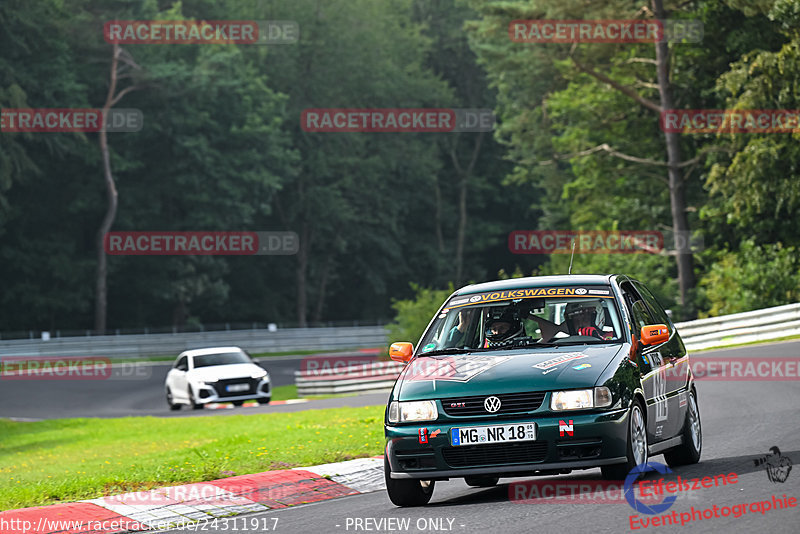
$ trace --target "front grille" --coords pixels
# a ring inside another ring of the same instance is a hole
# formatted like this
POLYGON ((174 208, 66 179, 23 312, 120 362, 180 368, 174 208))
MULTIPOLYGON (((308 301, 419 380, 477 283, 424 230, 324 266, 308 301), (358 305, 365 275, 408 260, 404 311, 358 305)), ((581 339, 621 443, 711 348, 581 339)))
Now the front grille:
POLYGON ((259 380, 250 378, 244 378, 220 380, 212 385, 217 392, 217 394, 220 398, 229 397, 234 397, 247 395, 255 393, 259 380), (229 392, 226 391, 226 387, 231 384, 243 384, 243 383, 249 385, 247 390, 229 392))
POLYGON ((512 414, 534 411, 540 407, 545 397, 546 392, 525 392, 521 393, 512 393, 493 395, 500 399, 501 405, 500 410, 491 414, 484 409, 484 401, 489 395, 442 399, 442 405, 445 413, 450 416, 478 416, 512 414))
POLYGON ((529 442, 467 446, 447 448, 443 449, 443 455, 446 463, 450 466, 456 468, 476 467, 496 465, 535 463, 544 461, 547 453, 547 441, 542 441, 529 442))

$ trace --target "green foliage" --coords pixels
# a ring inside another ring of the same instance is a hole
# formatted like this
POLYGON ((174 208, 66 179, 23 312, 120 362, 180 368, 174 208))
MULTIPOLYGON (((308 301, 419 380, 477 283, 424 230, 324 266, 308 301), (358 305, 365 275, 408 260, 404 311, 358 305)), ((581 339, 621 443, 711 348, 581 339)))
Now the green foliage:
MULTIPOLYGON (((662 163, 666 156, 657 114, 579 70, 569 55, 657 102, 652 44, 520 44, 508 39, 509 19, 619 19, 647 16, 631 1, 539 0, 394 0, 296 0, 288 2, 189 0, 178 2, 99 0, 0 1, 0 107, 99 107, 107 97, 111 46, 102 39, 102 22, 113 19, 295 20, 302 30, 297 45, 122 46, 140 69, 127 69, 121 83, 142 85, 116 105, 142 109, 146 125, 139 133, 110 135, 111 162, 121 201, 113 230, 292 230, 301 234, 301 253, 293 257, 109 257, 109 324, 113 327, 191 323, 328 321, 385 318, 407 304, 415 321, 394 324, 402 339, 415 341, 444 297, 422 287, 442 287, 455 276, 453 257, 459 220, 460 179, 452 161, 466 165, 477 134, 314 133, 301 130, 299 117, 305 108, 430 107, 493 108, 499 118, 495 133, 486 136, 467 184, 463 278, 481 280, 532 273, 565 272, 569 257, 513 256, 505 245, 508 231, 530 229, 664 229, 672 224, 665 166, 639 164, 593 148, 606 144, 633 157, 662 163)), ((5 133, 0 141, 0 330, 87 328, 92 324, 96 234, 106 203, 96 134, 5 133)), ((690 226, 706 236, 707 254, 698 257, 697 277, 712 276, 699 305, 713 308, 719 273, 747 264, 744 241, 771 251, 777 242, 798 249, 800 238, 790 222, 800 219, 800 133, 788 134, 688 135, 681 138, 684 174, 690 226)), ((670 44, 670 74, 676 108, 800 108, 800 9, 796 0, 665 0, 671 18, 697 18, 705 24, 704 42, 670 44)), ((577 257, 574 272, 625 272, 646 282, 674 310, 675 268, 668 256, 589 256, 577 257)))
POLYGON ((756 245, 752 239, 742 243, 738 252, 724 251, 710 269, 700 284, 701 290, 708 302, 708 311, 704 316, 715 316, 741 312, 796 302, 800 301, 800 257, 794 247, 786 247, 781 244, 756 245))
POLYGON ((425 329, 435 314, 445 301, 454 291, 452 284, 445 290, 439 290, 424 288, 411 282, 411 287, 414 292, 414 298, 402 300, 394 300, 392 306, 396 312, 393 322, 388 325, 390 342, 405 341, 416 343, 421 337, 425 329))

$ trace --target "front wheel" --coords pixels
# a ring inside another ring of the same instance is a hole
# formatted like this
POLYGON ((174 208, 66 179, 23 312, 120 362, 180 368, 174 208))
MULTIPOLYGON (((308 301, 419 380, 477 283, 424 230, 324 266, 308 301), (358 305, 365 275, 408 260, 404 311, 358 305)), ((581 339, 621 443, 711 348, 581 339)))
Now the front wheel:
POLYGON ((627 460, 625 463, 601 466, 601 471, 604 478, 611 480, 624 480, 632 469, 638 465, 644 465, 648 460, 648 447, 645 418, 643 409, 640 401, 636 400, 631 408, 629 415, 629 419, 627 439, 627 460))
POLYGON ((414 479, 391 479, 391 472, 387 457, 384 457, 384 467, 385 481, 388 495, 392 503, 399 507, 420 506, 427 504, 431 499, 436 481, 425 481, 414 479))
POLYGON ((671 467, 694 464, 700 461, 702 446, 702 433, 699 410, 696 399, 696 392, 693 390, 688 392, 687 412, 686 417, 682 431, 682 442, 679 446, 665 452, 664 456, 667 464, 671 467))
POLYGON ((204 408, 204 404, 195 402, 195 398, 192 390, 191 387, 188 390, 188 394, 190 405, 193 410, 199 410, 204 408))

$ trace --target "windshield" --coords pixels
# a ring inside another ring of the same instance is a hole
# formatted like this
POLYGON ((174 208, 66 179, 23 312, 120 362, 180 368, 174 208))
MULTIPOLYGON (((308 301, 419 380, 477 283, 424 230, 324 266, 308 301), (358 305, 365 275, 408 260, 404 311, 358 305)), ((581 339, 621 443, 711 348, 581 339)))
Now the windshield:
POLYGON ((445 306, 426 332, 420 344, 420 354, 436 351, 483 350, 488 349, 580 344, 618 343, 622 341, 622 329, 613 294, 609 286, 587 286, 583 287, 528 288, 455 296, 445 306))
POLYGON ((196 368, 209 366, 235 364, 248 363, 253 363, 247 354, 240 352, 230 352, 228 353, 221 353, 202 355, 194 357, 194 367, 196 368))

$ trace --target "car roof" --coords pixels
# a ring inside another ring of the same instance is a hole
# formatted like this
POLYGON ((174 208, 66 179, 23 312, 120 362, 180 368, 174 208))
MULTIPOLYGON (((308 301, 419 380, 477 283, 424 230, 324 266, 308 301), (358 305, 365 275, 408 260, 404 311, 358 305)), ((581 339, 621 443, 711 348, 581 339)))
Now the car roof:
POLYGON ((594 275, 577 274, 575 275, 559 275, 517 278, 488 282, 466 286, 456 291, 453 295, 462 295, 480 293, 490 291, 512 290, 515 289, 537 287, 554 287, 578 285, 588 285, 609 284, 614 277, 619 276, 614 274, 594 275))
POLYGON ((194 349, 185 351, 180 354, 179 357, 185 356, 192 357, 205 355, 212 354, 224 353, 237 352, 244 352, 241 348, 234 346, 228 346, 224 347, 216 347, 200 349, 194 349))

